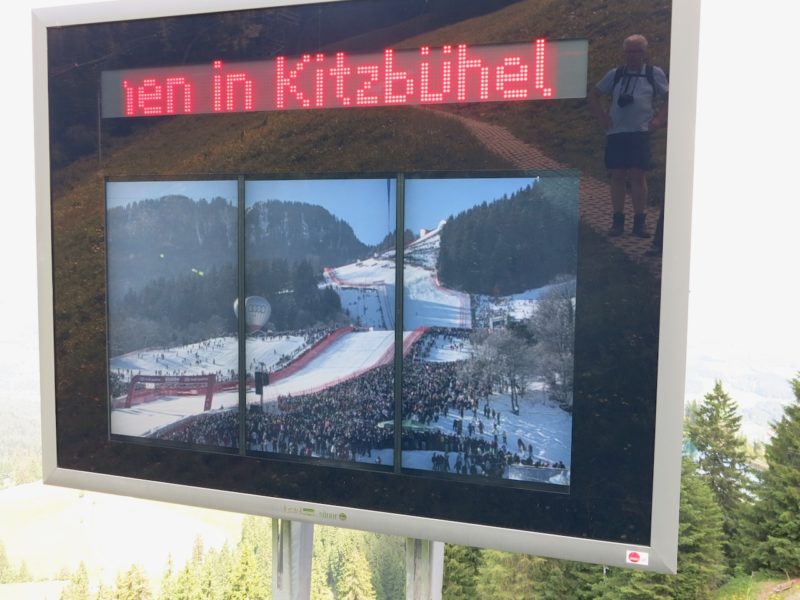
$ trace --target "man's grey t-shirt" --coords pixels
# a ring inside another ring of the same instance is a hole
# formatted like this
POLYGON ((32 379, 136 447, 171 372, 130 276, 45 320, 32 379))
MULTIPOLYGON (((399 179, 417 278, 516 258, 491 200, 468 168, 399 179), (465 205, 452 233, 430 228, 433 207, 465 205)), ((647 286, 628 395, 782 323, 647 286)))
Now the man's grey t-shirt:
POLYGON ((654 114, 653 100, 655 95, 665 97, 668 92, 668 82, 664 72, 660 67, 653 66, 653 78, 655 85, 655 90, 646 77, 646 65, 643 65, 639 74, 630 74, 626 71, 614 86, 614 80, 617 69, 610 69, 595 87, 603 94, 612 94, 611 105, 609 113, 612 121, 612 128, 607 131, 607 135, 618 133, 648 131, 648 125, 654 114), (633 98, 633 102, 627 106, 621 108, 618 104, 619 95, 629 93, 633 98))

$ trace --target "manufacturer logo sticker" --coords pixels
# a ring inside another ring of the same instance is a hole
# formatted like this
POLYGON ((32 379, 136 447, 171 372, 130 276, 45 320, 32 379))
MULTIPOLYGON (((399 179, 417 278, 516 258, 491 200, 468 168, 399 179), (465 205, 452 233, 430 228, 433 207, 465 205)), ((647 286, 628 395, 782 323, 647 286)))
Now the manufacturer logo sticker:
POLYGON ((626 563, 630 564, 646 566, 649 564, 649 553, 631 550, 627 550, 626 553, 626 563))

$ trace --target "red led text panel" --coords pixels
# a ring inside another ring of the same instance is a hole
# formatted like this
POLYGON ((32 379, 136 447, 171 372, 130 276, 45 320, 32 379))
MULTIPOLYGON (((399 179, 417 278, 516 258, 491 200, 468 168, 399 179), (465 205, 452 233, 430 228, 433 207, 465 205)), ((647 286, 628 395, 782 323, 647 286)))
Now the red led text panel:
POLYGON ((587 40, 551 41, 541 38, 527 43, 485 46, 457 44, 436 48, 424 46, 416 50, 385 50, 381 53, 353 54, 342 52, 305 54, 298 57, 278 56, 272 60, 232 63, 217 59, 205 65, 108 71, 102 73, 102 113, 105 118, 236 112, 497 101, 517 101, 584 97, 586 92, 588 44, 587 40))

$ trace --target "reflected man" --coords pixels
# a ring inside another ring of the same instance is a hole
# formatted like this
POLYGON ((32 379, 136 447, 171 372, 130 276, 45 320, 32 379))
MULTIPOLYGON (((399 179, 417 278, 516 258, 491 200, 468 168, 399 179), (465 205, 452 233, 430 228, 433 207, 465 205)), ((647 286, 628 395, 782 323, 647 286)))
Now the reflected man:
POLYGON ((623 45, 625 64, 608 71, 588 95, 589 108, 600 121, 606 132, 605 164, 611 177, 612 223, 609 236, 623 235, 625 221, 624 210, 627 183, 630 187, 634 216, 632 234, 645 238, 650 237, 646 227, 647 184, 645 175, 650 166, 650 132, 666 124, 668 84, 664 71, 660 68, 649 64, 647 58, 647 39, 641 35, 632 35, 625 39, 623 45), (611 95, 610 107, 607 111, 600 100, 605 95, 611 95), (661 100, 657 111, 655 101, 657 97, 661 100))

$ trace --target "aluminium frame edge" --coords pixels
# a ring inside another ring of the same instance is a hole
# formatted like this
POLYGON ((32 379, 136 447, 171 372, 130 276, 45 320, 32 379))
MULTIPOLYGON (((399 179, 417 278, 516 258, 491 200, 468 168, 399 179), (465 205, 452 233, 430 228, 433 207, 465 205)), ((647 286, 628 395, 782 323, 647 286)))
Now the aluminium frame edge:
POLYGON ((670 83, 668 132, 666 162, 664 246, 669 251, 663 253, 657 387, 656 423, 653 474, 653 496, 651 526, 651 548, 672 574, 677 572, 682 442, 686 363, 692 206, 700 21, 700 0, 673 0, 670 48, 670 83))

